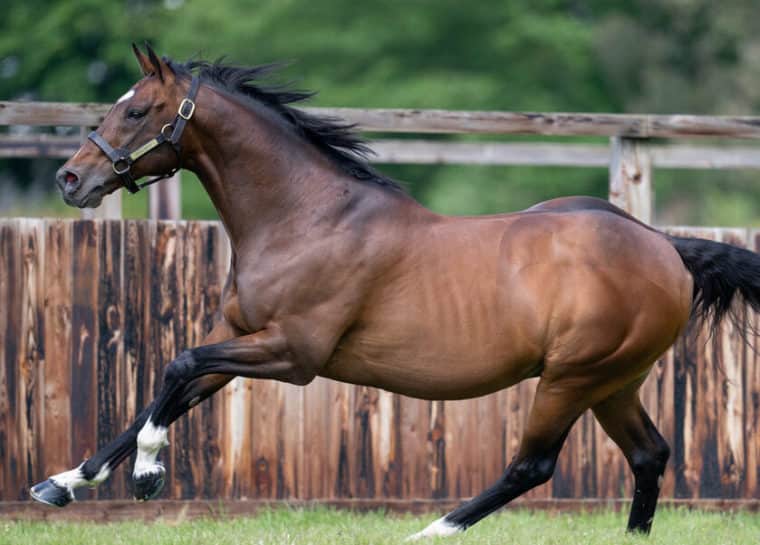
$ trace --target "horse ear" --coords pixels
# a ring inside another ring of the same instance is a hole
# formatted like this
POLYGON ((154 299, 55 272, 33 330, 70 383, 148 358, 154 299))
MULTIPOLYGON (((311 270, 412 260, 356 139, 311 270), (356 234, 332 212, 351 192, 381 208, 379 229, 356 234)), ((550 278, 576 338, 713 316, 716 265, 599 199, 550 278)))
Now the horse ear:
POLYGON ((135 56, 137 60, 143 75, 146 76, 153 74, 155 70, 152 65, 149 58, 141 51, 135 43, 132 43, 132 49, 135 56))
POLYGON ((148 55, 150 62, 154 69, 153 71, 159 78, 162 83, 165 81, 164 76, 166 74, 170 74, 172 71, 164 61, 158 57, 153 49, 150 44, 151 43, 146 42, 145 44, 148 55))

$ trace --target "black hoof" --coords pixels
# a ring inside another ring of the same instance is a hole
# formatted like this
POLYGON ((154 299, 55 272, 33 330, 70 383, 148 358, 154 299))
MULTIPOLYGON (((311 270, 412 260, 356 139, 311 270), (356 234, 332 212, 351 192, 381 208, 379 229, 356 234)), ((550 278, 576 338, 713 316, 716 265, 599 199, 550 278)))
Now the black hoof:
POLYGON ((165 470, 162 465, 158 465, 155 470, 137 477, 133 477, 134 487, 134 497, 139 501, 145 501, 153 499, 159 495, 163 488, 165 483, 165 470))
POLYGON ((74 499, 73 491, 63 486, 59 485, 50 479, 38 484, 31 488, 30 494, 33 499, 41 503, 57 507, 64 507, 74 499))

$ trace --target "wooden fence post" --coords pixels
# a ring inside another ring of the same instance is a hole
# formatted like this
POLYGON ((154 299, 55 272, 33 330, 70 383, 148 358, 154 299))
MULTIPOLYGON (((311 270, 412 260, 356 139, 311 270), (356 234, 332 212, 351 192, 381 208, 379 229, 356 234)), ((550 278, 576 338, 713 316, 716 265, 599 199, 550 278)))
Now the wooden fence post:
MULTIPOLYGON (((82 209, 81 214, 82 219, 122 219, 122 193, 120 189, 113 193, 104 197, 101 205, 97 208, 92 209, 88 208, 82 209)), ((88 127, 82 126, 80 129, 80 141, 83 145, 87 140, 87 136, 89 131, 88 127)))
POLYGON ((180 174, 179 172, 170 178, 149 186, 149 219, 181 219, 181 199, 180 174))
POLYGON ((649 152, 642 144, 642 140, 630 138, 612 137, 611 142, 611 153, 609 183, 609 201, 623 209, 645 223, 651 223, 652 219, 653 200, 652 183, 652 162, 649 152))

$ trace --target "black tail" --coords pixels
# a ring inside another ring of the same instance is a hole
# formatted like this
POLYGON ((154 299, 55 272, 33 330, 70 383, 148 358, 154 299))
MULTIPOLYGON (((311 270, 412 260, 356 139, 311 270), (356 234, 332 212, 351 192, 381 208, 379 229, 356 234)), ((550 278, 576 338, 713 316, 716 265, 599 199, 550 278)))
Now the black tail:
POLYGON ((713 333, 726 316, 738 323, 737 307, 735 303, 744 302, 756 312, 760 312, 760 254, 728 244, 708 240, 693 238, 668 237, 680 255, 686 267, 692 275, 694 283, 693 302, 693 315, 699 322, 708 321, 713 333))

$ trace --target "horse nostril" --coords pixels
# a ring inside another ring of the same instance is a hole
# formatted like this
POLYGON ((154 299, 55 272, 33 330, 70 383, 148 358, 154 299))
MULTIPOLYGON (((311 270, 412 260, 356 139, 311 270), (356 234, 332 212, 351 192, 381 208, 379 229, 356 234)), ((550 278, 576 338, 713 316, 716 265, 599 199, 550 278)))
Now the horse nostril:
POLYGON ((60 168, 56 175, 56 182, 61 190, 70 193, 76 191, 81 183, 81 180, 77 173, 67 168, 60 168))

